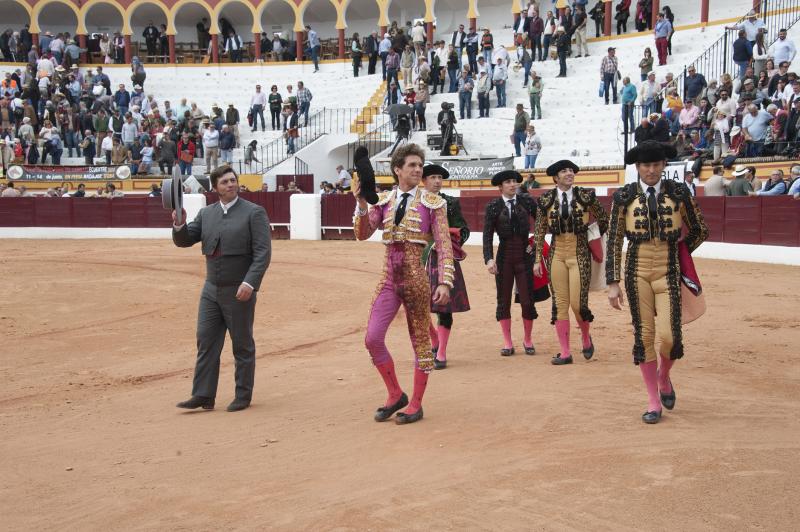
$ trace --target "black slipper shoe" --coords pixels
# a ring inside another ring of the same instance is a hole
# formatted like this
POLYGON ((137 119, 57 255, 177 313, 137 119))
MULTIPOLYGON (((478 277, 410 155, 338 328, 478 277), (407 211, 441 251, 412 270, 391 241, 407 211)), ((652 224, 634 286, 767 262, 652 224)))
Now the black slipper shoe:
POLYGON ((377 409, 374 416, 375 421, 380 422, 385 421, 391 417, 394 413, 408 405, 408 396, 403 392, 401 396, 397 402, 392 405, 388 407, 384 406, 377 409))

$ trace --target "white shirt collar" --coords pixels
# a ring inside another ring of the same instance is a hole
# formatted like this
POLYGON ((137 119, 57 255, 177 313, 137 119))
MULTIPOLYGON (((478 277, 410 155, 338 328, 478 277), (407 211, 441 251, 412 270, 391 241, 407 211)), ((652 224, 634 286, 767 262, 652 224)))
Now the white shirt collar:
POLYGON ((227 214, 228 210, 234 206, 237 202, 239 198, 237 194, 237 197, 235 198, 230 202, 226 204, 224 203, 220 200, 220 205, 224 214, 227 214))
POLYGON ((570 203, 572 202, 574 187, 571 187, 566 191, 561 190, 560 188, 556 187, 557 192, 559 201, 563 198, 563 194, 565 193, 567 194, 567 198, 570 203))
POLYGON ((643 193, 647 194, 647 189, 651 186, 655 188, 656 195, 660 194, 660 190, 662 185, 662 181, 661 179, 654 185, 647 185, 644 181, 640 181, 640 187, 643 193))
POLYGON ((418 186, 416 186, 406 192, 404 192, 398 187, 396 190, 396 198, 401 199, 402 199, 402 195, 406 193, 410 194, 409 198, 412 199, 415 197, 417 192, 418 186))
POLYGON ((516 194, 510 197, 508 197, 503 194, 502 197, 504 201, 506 204, 510 201, 515 201, 516 199, 516 194))

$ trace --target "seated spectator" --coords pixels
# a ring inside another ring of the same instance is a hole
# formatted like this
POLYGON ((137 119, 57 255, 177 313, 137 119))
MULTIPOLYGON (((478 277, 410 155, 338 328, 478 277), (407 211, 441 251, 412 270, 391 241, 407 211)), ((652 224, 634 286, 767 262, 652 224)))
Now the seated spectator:
POLYGON ((21 195, 19 191, 15 189, 15 185, 14 181, 8 181, 6 188, 1 192, 0 196, 5 198, 14 197, 20 197, 21 195))
POLYGON ((529 173, 524 181, 521 183, 520 188, 524 193, 530 193, 531 190, 540 188, 541 187, 540 183, 536 179, 534 173, 529 173))
POLYGON ((753 166, 747 166, 748 171, 747 178, 751 185, 753 190, 757 192, 762 189, 763 185, 761 181, 757 176, 757 169, 753 166))
POLYGON ((150 197, 159 197, 162 195, 162 191, 158 183, 152 183, 151 186, 151 190, 149 194, 147 195, 150 197))
POLYGON ((349 190, 350 188, 352 177, 344 168, 341 164, 336 167, 337 174, 337 178, 336 185, 340 187, 344 190, 349 190))
POLYGON ((763 186, 761 190, 749 192, 749 195, 769 196, 784 195, 787 191, 787 185, 784 179, 784 172, 780 169, 774 169, 771 173, 770 178, 763 186))
POLYGON ((72 195, 73 197, 82 198, 86 196, 85 188, 85 184, 84 183, 80 183, 77 188, 76 192, 72 195))
POLYGON ((107 198, 120 198, 124 197, 124 193, 116 189, 116 186, 112 183, 107 183, 103 196, 107 198))
POLYGON ((787 194, 791 195, 796 199, 800 199, 800 166, 796 165, 791 168, 790 175, 788 182, 788 190, 787 194))
POLYGON ((699 108, 695 106, 691 99, 686 99, 684 103, 684 108, 680 111, 679 118, 679 122, 681 129, 685 132, 691 132, 700 128, 699 108))
POLYGON ((694 183, 695 179, 694 170, 687 168, 684 173, 684 183, 689 190, 692 196, 697 196, 696 184, 694 183))

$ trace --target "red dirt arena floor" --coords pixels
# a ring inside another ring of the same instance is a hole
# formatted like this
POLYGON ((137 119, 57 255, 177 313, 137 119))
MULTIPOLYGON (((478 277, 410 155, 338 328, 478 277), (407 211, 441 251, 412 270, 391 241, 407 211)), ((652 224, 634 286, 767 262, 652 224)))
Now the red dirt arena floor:
MULTIPOLYGON (((611 310, 603 293, 593 293, 595 359, 557 368, 548 363, 558 346, 549 321, 549 302, 537 305, 541 315, 534 328, 537 356, 499 357, 500 334, 494 319, 494 284, 474 246, 463 264, 473 310, 456 316, 446 370, 433 373, 425 400, 425 420, 410 426, 374 423, 372 413, 384 401, 384 388, 362 345, 368 306, 381 269, 382 245, 373 243, 276 241, 256 312, 257 369, 253 407, 237 414, 223 411, 233 394, 232 357, 226 344, 216 411, 184 412, 173 406, 190 394, 197 301, 204 269, 199 249, 177 249, 167 240, 6 240, 0 260, 6 287, 0 303, 0 380, 0 512, 4 530, 710 530, 796 530, 800 512, 795 500, 800 476, 800 402, 797 313, 800 278, 796 267, 698 260, 709 307, 706 316, 685 328, 686 356, 673 371, 678 405, 655 427, 639 421, 647 399, 638 369, 631 362, 630 314, 611 310)), ((409 392, 412 360, 403 315, 394 322, 387 341, 409 392)), ((518 305, 515 309, 514 334, 518 352, 522 344, 518 305)))

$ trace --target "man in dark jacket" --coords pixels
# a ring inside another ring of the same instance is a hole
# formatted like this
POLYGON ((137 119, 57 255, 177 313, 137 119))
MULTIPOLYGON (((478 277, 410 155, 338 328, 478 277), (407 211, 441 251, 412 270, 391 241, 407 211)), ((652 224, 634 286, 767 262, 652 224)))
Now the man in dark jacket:
MULTIPOLYGON (((669 123, 663 115, 655 115, 656 119, 651 133, 651 140, 663 143, 670 142, 670 127, 669 123)), ((650 120, 652 122, 654 118, 652 114, 650 120)))
POLYGON ((377 32, 373 31, 365 40, 364 52, 366 53, 369 59, 368 66, 368 74, 375 74, 379 48, 379 41, 377 36, 377 32))

